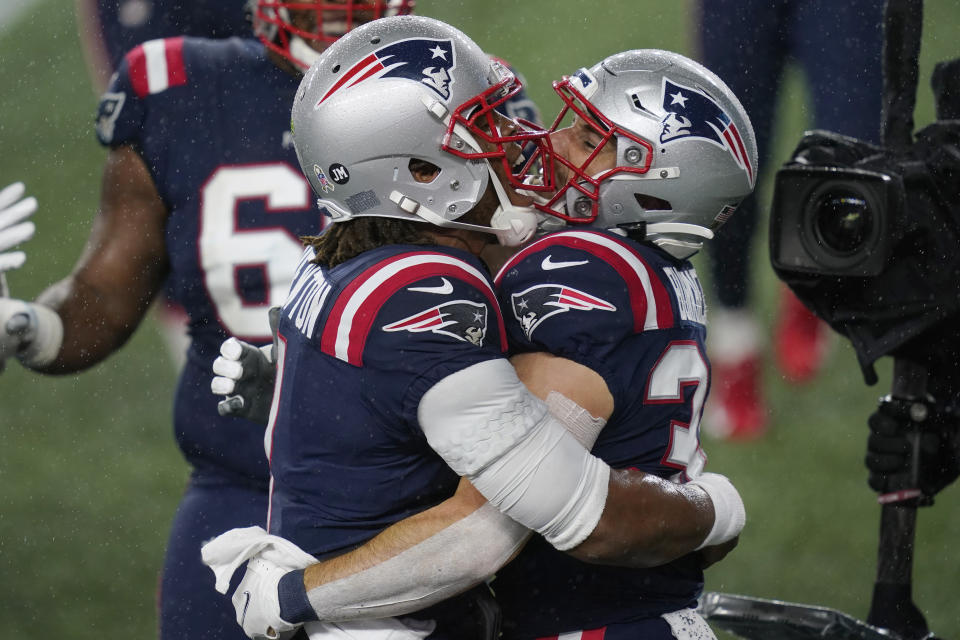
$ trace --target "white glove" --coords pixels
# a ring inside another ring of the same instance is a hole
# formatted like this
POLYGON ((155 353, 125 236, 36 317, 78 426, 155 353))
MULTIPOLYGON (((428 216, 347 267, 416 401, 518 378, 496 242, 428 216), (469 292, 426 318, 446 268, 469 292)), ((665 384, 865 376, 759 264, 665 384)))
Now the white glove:
POLYGON ((304 568, 316 562, 315 558, 290 541, 267 533, 262 527, 249 527, 229 530, 203 545, 201 549, 202 560, 214 572, 216 579, 215 589, 221 593, 227 593, 231 577, 244 562, 248 562, 245 575, 232 598, 236 613, 236 618, 249 638, 276 640, 301 625, 286 622, 280 616, 278 585, 280 579, 288 572, 304 568))
POLYGON ((278 585, 280 579, 290 571, 290 567, 276 564, 260 557, 255 557, 248 562, 245 574, 232 598, 237 617, 237 621, 248 637, 254 640, 276 640, 297 629, 302 625, 287 622, 281 618, 278 585))
POLYGON ((25 253, 21 251, 8 251, 13 247, 33 237, 35 230, 34 222, 23 221, 37 209, 37 200, 33 197, 22 199, 25 189, 23 183, 18 182, 5 187, 0 193, 0 273, 13 269, 19 268, 25 261, 25 253))
POLYGON ((213 362, 213 371, 216 375, 211 382, 211 390, 214 394, 227 396, 217 404, 219 414, 225 416, 243 417, 263 425, 267 424, 271 407, 276 373, 276 368, 273 358, 273 344, 258 348, 235 338, 230 338, 221 345, 220 356, 213 362))
POLYGON ((55 360, 60 350, 63 339, 63 326, 59 315, 48 307, 11 298, 0 297, 0 364, 9 357, 16 356, 24 366, 31 368, 42 368, 55 360))

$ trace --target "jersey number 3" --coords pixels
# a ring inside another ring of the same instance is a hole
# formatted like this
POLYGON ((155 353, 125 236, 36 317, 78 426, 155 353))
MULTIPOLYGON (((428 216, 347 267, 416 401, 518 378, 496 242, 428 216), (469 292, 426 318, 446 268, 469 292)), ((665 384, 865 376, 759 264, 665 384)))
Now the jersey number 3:
POLYGON ((691 341, 675 341, 668 345, 649 374, 645 403, 690 403, 690 424, 672 421, 670 427, 670 442, 662 460, 663 464, 686 471, 687 477, 696 478, 702 471, 707 459, 700 445, 699 434, 701 416, 707 393, 709 374, 708 366, 697 344, 691 341), (695 386, 692 394, 685 393, 690 386, 695 386))

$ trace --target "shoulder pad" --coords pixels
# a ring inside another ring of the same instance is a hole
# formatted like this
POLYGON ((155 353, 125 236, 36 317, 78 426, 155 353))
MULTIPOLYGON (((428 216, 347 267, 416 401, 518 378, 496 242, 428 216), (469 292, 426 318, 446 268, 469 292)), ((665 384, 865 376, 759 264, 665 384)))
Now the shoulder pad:
POLYGON ((597 300, 591 291, 580 291, 601 282, 604 290, 611 290, 611 284, 626 291, 633 318, 633 332, 670 328, 674 325, 673 307, 669 292, 649 260, 635 244, 612 234, 595 231, 580 231, 570 230, 551 234, 526 247, 505 264, 494 280, 503 301, 525 293, 538 286, 553 287, 564 299, 552 301, 553 308, 561 303, 568 308, 581 308, 603 309, 605 300, 597 300))
POLYGON ((502 317, 491 282, 481 268, 450 254, 426 250, 404 252, 380 259, 366 267, 347 284, 334 302, 321 334, 320 343, 322 351, 356 366, 362 366, 365 346, 374 333, 399 335, 420 334, 484 347, 493 338, 495 348, 506 351, 506 340, 502 317))

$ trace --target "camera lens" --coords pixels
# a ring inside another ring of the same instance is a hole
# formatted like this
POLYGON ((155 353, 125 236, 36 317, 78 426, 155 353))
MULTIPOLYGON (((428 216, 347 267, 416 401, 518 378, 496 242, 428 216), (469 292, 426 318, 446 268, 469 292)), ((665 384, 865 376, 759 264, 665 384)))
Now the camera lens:
POLYGON ((829 250, 839 255, 848 256, 857 252, 871 235, 874 224, 874 216, 868 201, 860 192, 850 189, 836 188, 821 194, 814 206, 813 228, 819 241, 829 250))

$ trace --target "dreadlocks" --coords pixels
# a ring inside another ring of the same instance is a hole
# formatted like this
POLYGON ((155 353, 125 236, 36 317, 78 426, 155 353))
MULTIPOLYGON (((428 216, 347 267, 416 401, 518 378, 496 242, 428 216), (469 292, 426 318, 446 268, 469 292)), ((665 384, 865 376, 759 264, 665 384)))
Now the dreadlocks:
POLYGON ((359 217, 350 220, 333 224, 321 235, 301 237, 301 241, 307 246, 313 247, 316 253, 314 263, 332 268, 362 253, 385 245, 396 244, 411 244, 415 245, 436 244, 427 233, 428 226, 420 222, 390 218, 376 217, 359 217))

